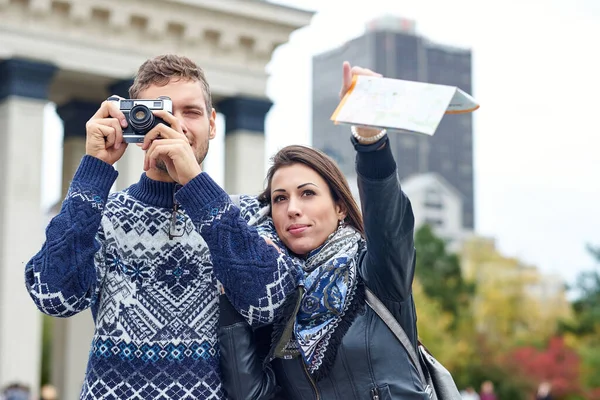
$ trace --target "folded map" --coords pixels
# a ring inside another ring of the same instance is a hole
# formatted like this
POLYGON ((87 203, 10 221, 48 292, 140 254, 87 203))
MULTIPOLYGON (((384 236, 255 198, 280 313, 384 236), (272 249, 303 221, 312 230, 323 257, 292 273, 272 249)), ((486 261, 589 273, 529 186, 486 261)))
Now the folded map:
POLYGON ((369 76, 355 75, 350 88, 336 109, 331 118, 335 123, 378 127, 407 132, 414 132, 430 135, 434 134, 444 114, 455 114, 472 112, 479 108, 479 104, 468 94, 456 87, 444 85, 369 76))

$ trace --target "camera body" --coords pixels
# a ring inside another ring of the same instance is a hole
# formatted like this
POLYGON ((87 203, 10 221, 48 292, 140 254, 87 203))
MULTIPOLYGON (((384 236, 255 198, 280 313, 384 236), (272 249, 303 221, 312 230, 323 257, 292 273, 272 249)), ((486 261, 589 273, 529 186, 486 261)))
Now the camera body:
POLYGON ((171 126, 161 118, 155 116, 152 111, 155 110, 165 110, 172 114, 172 102, 170 98, 164 96, 157 99, 124 99, 116 97, 111 97, 107 100, 118 102, 119 108, 124 115, 127 121, 127 127, 123 129, 123 140, 127 143, 142 143, 146 134, 157 125, 160 123, 171 126))

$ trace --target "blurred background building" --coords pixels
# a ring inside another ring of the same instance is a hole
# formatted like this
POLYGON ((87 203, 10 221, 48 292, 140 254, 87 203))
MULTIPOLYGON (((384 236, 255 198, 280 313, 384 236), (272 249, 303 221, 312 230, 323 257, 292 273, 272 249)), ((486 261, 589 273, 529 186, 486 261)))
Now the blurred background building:
MULTIPOLYGON (((364 34, 349 41, 339 47, 315 56, 313 60, 312 121, 313 144, 334 158, 349 177, 354 173, 354 150, 349 146, 339 146, 347 141, 348 127, 343 125, 331 126, 330 116, 339 102, 340 65, 345 61, 371 69, 391 78, 456 86, 472 95, 471 50, 454 48, 434 43, 417 34, 415 21, 398 17, 384 16, 367 23, 364 34)), ((427 173, 435 173, 460 193, 462 205, 461 226, 469 231, 474 228, 473 132, 472 113, 458 115, 444 116, 434 136, 407 134, 399 134, 391 143, 401 179, 427 173)))

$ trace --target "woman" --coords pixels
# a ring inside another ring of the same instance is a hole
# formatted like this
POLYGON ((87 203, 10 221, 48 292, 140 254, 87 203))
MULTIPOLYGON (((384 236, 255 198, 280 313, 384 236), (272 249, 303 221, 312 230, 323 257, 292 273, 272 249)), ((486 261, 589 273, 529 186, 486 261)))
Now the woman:
MULTIPOLYGON (((321 152, 302 146, 285 147, 274 158, 274 164, 269 171, 267 188, 259 199, 241 198, 245 210, 255 210, 240 217, 238 209, 230 204, 223 191, 205 176, 200 179, 207 197, 201 200, 209 212, 200 228, 211 251, 215 272, 232 304, 253 325, 259 320, 245 304, 272 303, 275 322, 272 326, 272 338, 262 329, 254 331, 222 300, 221 360, 226 389, 232 398, 258 399, 271 397, 274 386, 280 386, 280 397, 287 399, 385 399, 420 400, 428 398, 406 351, 383 321, 365 303, 365 286, 385 304, 402 326, 415 347, 417 339, 415 309, 411 289, 414 274, 415 254, 413 239, 414 219, 409 200, 401 190, 386 132, 356 128, 352 141, 357 152, 356 164, 362 211, 362 218, 345 179, 336 164, 321 152), (280 289, 277 284, 293 274, 298 283, 297 290, 280 289), (265 245, 264 237, 273 245, 265 245)), ((345 62, 343 95, 350 85, 352 74, 374 74, 367 70, 353 69, 345 62)))

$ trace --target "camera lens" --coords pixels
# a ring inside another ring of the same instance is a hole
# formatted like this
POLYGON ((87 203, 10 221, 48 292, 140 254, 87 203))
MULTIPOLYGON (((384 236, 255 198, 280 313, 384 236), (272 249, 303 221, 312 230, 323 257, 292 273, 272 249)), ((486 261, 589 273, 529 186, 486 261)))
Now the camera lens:
POLYGON ((154 116, 150 110, 146 106, 139 104, 130 109, 130 124, 133 130, 137 132, 145 133, 153 126, 154 122, 154 116))

